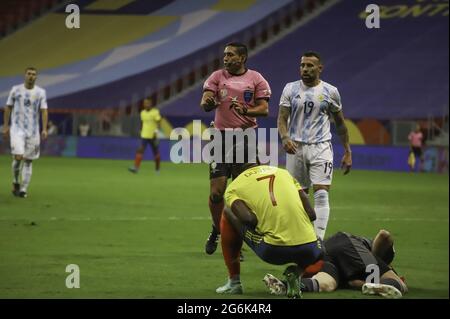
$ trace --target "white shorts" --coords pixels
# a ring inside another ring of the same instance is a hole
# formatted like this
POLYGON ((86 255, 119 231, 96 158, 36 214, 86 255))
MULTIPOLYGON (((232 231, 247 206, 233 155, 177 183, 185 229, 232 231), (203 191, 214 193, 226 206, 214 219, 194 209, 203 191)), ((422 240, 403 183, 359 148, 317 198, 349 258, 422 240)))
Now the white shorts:
POLYGON ((297 154, 287 154, 287 160, 286 167, 290 174, 297 179, 302 188, 309 188, 313 185, 331 185, 333 168, 333 152, 332 145, 330 141, 314 144, 304 144, 297 142, 297 154))
POLYGON ((39 134, 31 136, 27 136, 22 133, 16 133, 10 132, 11 155, 22 155, 24 159, 34 160, 39 158, 40 154, 40 138, 39 134))

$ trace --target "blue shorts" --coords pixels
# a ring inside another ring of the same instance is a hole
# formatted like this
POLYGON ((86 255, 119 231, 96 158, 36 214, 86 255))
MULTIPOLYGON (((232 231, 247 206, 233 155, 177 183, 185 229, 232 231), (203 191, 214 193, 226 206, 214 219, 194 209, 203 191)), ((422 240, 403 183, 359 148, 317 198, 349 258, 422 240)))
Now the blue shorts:
POLYGON ((308 243, 292 246, 281 246, 265 243, 261 235, 250 229, 244 226, 243 235, 243 239, 252 250, 265 262, 276 265, 281 265, 291 263, 296 263, 300 268, 305 268, 323 258, 323 251, 319 240, 308 243))
POLYGON ((147 145, 150 145, 151 148, 154 155, 155 155, 159 152, 158 147, 159 141, 155 138, 151 139, 141 138, 141 144, 144 150, 145 150, 147 145))

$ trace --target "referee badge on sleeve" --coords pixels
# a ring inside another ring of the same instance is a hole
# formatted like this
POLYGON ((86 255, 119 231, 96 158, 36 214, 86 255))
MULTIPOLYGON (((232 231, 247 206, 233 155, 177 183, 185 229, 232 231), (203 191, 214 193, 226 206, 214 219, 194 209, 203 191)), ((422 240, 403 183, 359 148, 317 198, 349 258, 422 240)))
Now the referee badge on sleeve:
POLYGON ((254 93, 252 92, 254 91, 247 90, 245 91, 244 92, 244 100, 246 103, 250 103, 252 101, 254 93))

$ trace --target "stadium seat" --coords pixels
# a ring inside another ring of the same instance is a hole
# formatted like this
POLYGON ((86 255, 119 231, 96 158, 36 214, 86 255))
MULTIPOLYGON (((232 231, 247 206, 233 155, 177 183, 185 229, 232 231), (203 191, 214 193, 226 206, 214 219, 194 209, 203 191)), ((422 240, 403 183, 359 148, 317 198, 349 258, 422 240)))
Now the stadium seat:
POLYGON ((0 36, 4 36, 8 31, 18 28, 22 24, 29 21, 35 17, 39 16, 43 12, 51 8, 60 2, 59 0, 4 0, 0 2, 0 36))

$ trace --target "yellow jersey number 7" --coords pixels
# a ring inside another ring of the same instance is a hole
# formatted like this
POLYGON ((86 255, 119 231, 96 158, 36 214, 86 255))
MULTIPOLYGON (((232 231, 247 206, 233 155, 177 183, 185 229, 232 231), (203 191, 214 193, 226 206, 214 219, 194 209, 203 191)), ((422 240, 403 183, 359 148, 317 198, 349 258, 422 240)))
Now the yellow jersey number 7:
POLYGON ((269 175, 257 178, 257 181, 261 181, 267 179, 269 179, 269 192, 271 201, 273 206, 277 206, 277 203, 274 195, 273 188, 275 176, 276 175, 273 174, 269 175))

